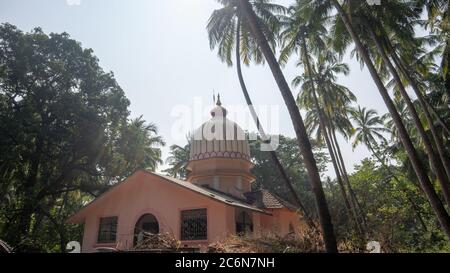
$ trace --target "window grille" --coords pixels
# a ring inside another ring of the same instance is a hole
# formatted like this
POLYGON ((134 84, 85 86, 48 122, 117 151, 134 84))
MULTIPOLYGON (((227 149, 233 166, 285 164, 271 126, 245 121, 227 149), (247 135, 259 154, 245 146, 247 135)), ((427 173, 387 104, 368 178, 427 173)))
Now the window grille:
POLYGON ((181 212, 181 240, 207 240, 207 213, 206 209, 196 209, 194 210, 186 210, 181 212))
POLYGON ((116 217, 106 217, 100 219, 99 231, 98 236, 98 243, 113 243, 116 241, 117 223, 118 218, 116 217))

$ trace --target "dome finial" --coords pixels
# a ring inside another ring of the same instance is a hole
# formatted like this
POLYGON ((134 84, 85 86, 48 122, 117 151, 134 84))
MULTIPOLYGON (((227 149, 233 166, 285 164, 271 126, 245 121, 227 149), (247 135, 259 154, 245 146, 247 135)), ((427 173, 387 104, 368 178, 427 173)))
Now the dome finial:
POLYGON ((215 101, 216 106, 211 110, 211 113, 212 117, 216 117, 218 116, 225 117, 227 115, 227 111, 222 105, 220 98, 220 93, 218 93, 217 96, 217 101, 215 101))
POLYGON ((223 105, 222 104, 220 100, 220 93, 218 93, 216 105, 219 106, 223 105))

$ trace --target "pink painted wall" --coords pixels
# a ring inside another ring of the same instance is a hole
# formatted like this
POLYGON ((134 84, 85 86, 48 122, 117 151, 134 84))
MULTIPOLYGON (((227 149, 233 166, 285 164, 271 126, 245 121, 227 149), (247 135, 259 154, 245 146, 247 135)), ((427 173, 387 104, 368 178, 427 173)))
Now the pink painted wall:
MULTIPOLYGON (((96 247, 115 247, 119 249, 129 249, 133 244, 134 226, 141 216, 148 213, 152 214, 157 218, 161 233, 168 232, 178 239, 180 238, 180 217, 182 210, 202 208, 207 208, 208 234, 206 241, 183 241, 181 246, 199 246, 223 239, 229 235, 235 233, 235 207, 227 205, 181 187, 156 176, 143 171, 138 171, 123 182, 112 189, 69 219, 71 223, 84 223, 84 235, 82 245, 82 252, 94 252, 96 247), (100 218, 118 216, 116 243, 110 244, 99 244, 97 241, 100 218)), ((296 213, 285 209, 271 209, 273 216, 255 212, 249 212, 252 217, 255 235, 271 231, 284 235, 289 232, 289 223, 293 223, 294 227, 300 227, 301 224, 296 213)))
POLYGON ((182 245, 194 246, 199 244, 222 239, 234 231, 234 218, 234 208, 178 186, 145 172, 139 171, 130 177, 123 183, 117 186, 86 209, 68 221, 73 222, 85 222, 82 252, 93 252, 95 247, 106 246, 127 249, 132 246, 134 229, 136 223, 143 214, 152 213, 158 220, 161 232, 168 232, 172 234, 178 239, 180 238, 180 211, 186 209, 207 208, 208 241, 182 242, 182 245), (118 222, 116 244, 98 244, 97 240, 100 217, 117 216, 118 222))
POLYGON ((290 233, 289 226, 291 223, 295 232, 299 232, 305 223, 304 223, 299 219, 299 215, 295 212, 285 208, 281 209, 275 209, 269 210, 273 215, 266 215, 260 214, 257 216, 259 229, 257 232, 260 234, 266 232, 273 232, 278 234, 282 236, 290 233))

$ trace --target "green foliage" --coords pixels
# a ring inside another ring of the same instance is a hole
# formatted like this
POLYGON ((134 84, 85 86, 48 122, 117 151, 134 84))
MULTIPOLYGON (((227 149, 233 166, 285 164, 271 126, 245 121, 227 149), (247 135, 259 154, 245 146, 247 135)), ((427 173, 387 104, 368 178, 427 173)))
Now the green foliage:
POLYGON ((166 173, 174 177, 182 179, 186 179, 188 172, 186 169, 189 160, 190 146, 190 142, 183 147, 176 145, 172 145, 170 148, 170 155, 167 159, 166 161, 170 166, 170 168, 164 170, 166 173))
POLYGON ((11 24, 0 25, 0 225, 0 237, 8 242, 19 251, 31 250, 38 251, 64 251, 65 243, 70 239, 80 239, 80 228, 66 225, 67 217, 93 196, 97 195, 138 168, 155 168, 160 161, 161 153, 158 146, 165 144, 157 134, 156 126, 152 124, 146 125, 142 118, 129 121, 129 101, 111 73, 103 72, 91 49, 84 49, 66 33, 47 35, 38 28, 29 33, 23 33, 11 24))
POLYGON ((450 244, 446 239, 445 234, 441 231, 439 226, 427 201, 416 185, 410 182, 408 178, 403 175, 402 169, 394 165, 390 165, 388 171, 385 166, 380 166, 377 162, 370 159, 364 159, 360 164, 356 166, 355 171, 350 177, 352 185, 359 198, 367 218, 370 239, 381 242, 383 250, 389 252, 446 252, 450 250, 450 244))
MULTIPOLYGON (((164 142, 153 123, 146 123, 142 118, 130 119, 129 102, 112 74, 102 70, 92 50, 83 48, 66 33, 46 35, 39 27, 26 34, 9 24, 0 25, 0 237, 15 247, 16 251, 63 251, 68 240, 81 240, 82 227, 65 224, 65 220, 84 204, 139 168, 155 169, 162 162, 160 147, 164 142)), ((328 158, 322 147, 317 108, 312 106, 312 83, 316 86, 319 103, 329 120, 331 131, 340 133, 348 140, 353 136, 353 147, 364 144, 375 157, 362 160, 350 176, 350 183, 360 203, 368 239, 380 241, 384 252, 450 252, 450 245, 420 187, 408 155, 401 144, 400 137, 389 113, 380 117, 372 110, 363 107, 351 108, 356 98, 350 90, 336 83, 336 74, 349 74, 348 65, 339 62, 347 51, 364 66, 360 51, 349 49, 353 41, 342 19, 333 8, 333 1, 299 0, 287 9, 268 0, 248 0, 259 21, 259 26, 282 65, 286 64, 294 53, 298 53, 299 65, 304 66, 307 56, 311 63, 308 73, 294 78, 293 85, 301 88, 297 105, 307 111, 305 122, 310 134, 316 133, 314 152, 320 171, 324 173, 328 158), (390 135, 390 143, 384 139, 390 135)), ((427 132, 434 125, 439 136, 433 136, 435 144, 442 142, 444 159, 450 159, 450 143, 448 137, 450 84, 449 69, 450 50, 448 1, 384 1, 382 5, 369 6, 366 1, 345 0, 340 3, 386 87, 393 90, 395 106, 406 128, 426 174, 433 180, 436 176, 427 161, 422 139, 402 98, 367 30, 370 25, 386 53, 397 55, 421 90, 435 120, 421 123, 427 132), (415 35, 419 27, 427 35, 415 35)), ((264 63, 265 59, 237 0, 219 0, 223 7, 215 10, 209 19, 207 27, 211 49, 216 49, 221 60, 231 66, 237 38, 239 41, 239 54, 244 64, 264 63)), ((281 135, 278 156, 307 210, 313 215, 315 204, 296 140, 281 135)), ((346 212, 337 182, 329 178, 323 185, 339 242, 349 249, 359 244, 358 237, 346 212)), ((290 195, 268 153, 259 150, 260 142, 250 142, 256 180, 254 188, 265 187, 288 200, 290 195)), ((186 165, 189 159, 189 144, 182 146, 172 145, 166 173, 179 178, 187 177, 186 165)), ((272 244, 270 250, 284 251, 287 241, 275 236, 268 241, 272 244)), ((421 119, 424 114, 421 104, 414 102, 421 119)), ((406 87, 414 82, 400 75, 406 87)), ((312 247, 299 246, 298 251, 306 251, 312 247)))
MULTIPOLYGON (((302 163, 302 159, 296 139, 280 135, 279 138, 279 145, 276 151, 279 159, 281 163, 293 184, 294 188, 310 214, 314 214, 316 210, 315 211, 314 197, 310 187, 306 170, 302 163)), ((278 170, 272 160, 269 153, 260 150, 260 140, 256 141, 250 141, 250 149, 252 161, 255 165, 252 172, 256 177, 256 181, 253 185, 254 188, 264 188, 272 191, 285 199, 294 203, 288 188, 280 179, 280 175, 278 170)), ((326 169, 326 165, 329 159, 327 154, 322 151, 324 147, 320 145, 315 145, 312 140, 313 149, 319 170, 322 174, 326 169)))

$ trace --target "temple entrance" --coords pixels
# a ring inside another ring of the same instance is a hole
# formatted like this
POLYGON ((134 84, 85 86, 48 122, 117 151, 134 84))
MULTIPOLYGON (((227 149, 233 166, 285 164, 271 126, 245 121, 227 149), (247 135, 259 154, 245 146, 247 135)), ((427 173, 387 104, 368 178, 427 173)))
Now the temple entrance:
POLYGON ((135 226, 134 233, 134 245, 135 245, 140 242, 145 238, 145 233, 159 234, 159 225, 158 221, 154 215, 150 214, 145 214, 140 217, 135 226))

